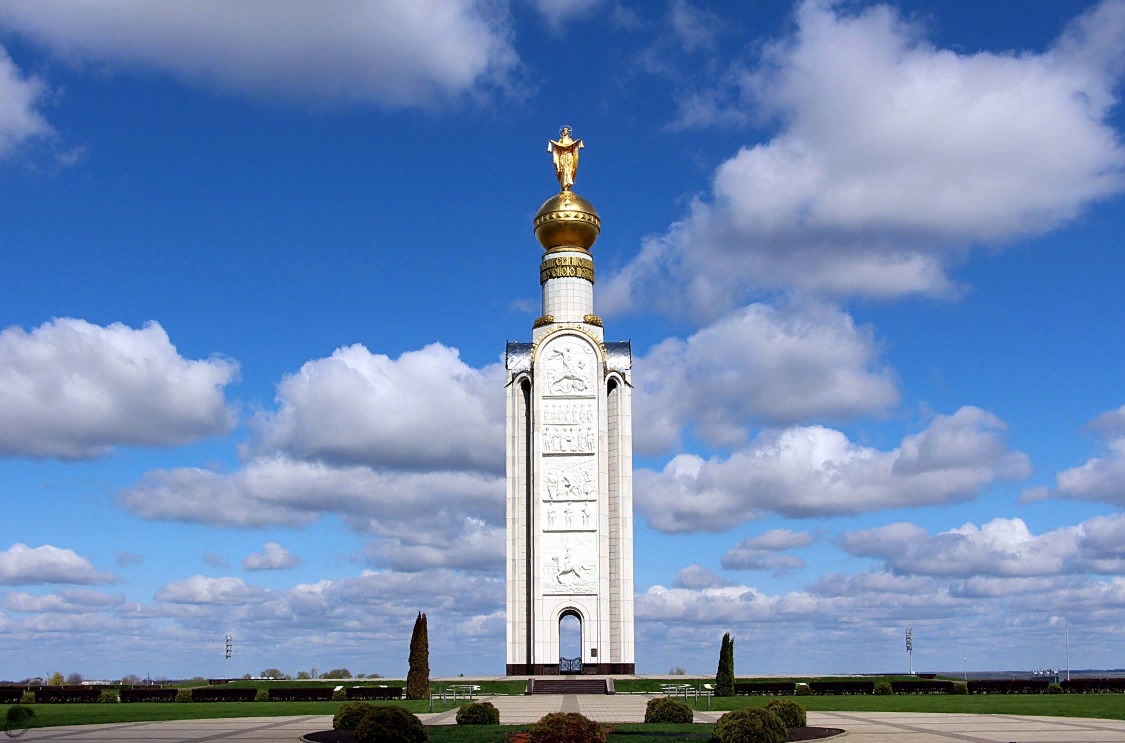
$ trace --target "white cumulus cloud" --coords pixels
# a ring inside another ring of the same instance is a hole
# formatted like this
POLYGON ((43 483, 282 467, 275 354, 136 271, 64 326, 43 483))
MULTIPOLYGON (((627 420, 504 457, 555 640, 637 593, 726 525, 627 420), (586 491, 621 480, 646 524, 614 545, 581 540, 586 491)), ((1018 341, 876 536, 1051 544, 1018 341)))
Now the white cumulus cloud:
POLYGON ((39 78, 23 76, 4 48, 0 45, 0 158, 9 154, 20 144, 32 138, 51 134, 53 130, 43 117, 37 107, 45 91, 45 86, 39 78))
POLYGON ((229 431, 235 417, 225 404, 223 389, 237 376, 237 364, 223 359, 191 360, 181 357, 161 326, 154 321, 137 330, 118 323, 103 327, 80 320, 65 318, 50 321, 29 332, 13 325, 0 332, 0 456, 55 457, 65 459, 90 458, 107 454, 115 445, 172 446, 229 431))
POLYGON ((161 588, 156 595, 157 600, 177 604, 232 605, 263 602, 268 598, 268 592, 264 589, 249 585, 237 577, 212 578, 196 575, 184 580, 170 583, 161 588))
POLYGON ((773 571, 778 574, 784 574, 793 570, 804 568, 806 564, 804 560, 794 555, 781 555, 777 552, 807 546, 815 541, 816 537, 809 532, 784 529, 773 529, 742 540, 723 555, 721 562, 724 569, 773 571))
POLYGON ((294 568, 301 563, 301 558, 282 547, 276 542, 267 542, 264 546, 262 552, 252 553, 245 558, 243 562, 244 569, 253 571, 266 570, 282 570, 294 568))
POLYGON ((969 581, 958 588, 960 594, 975 595, 1014 591, 1009 585, 987 582, 986 578, 1034 578, 1086 573, 1118 573, 1125 567, 1125 515, 1094 518, 1074 526, 1066 526, 1035 535, 1021 518, 997 518, 978 526, 971 523, 933 535, 915 524, 903 522, 870 529, 845 532, 839 539, 840 546, 852 555, 880 559, 887 569, 898 574, 963 578, 969 581))
POLYGON ((1033 488, 1025 491, 1022 498, 1025 502, 1055 497, 1103 502, 1125 507, 1125 406, 1100 415, 1087 426, 1101 439, 1104 450, 1100 456, 1091 457, 1084 464, 1067 469, 1057 474, 1054 488, 1046 487, 1033 488))
POLYGON ((165 3, 142 0, 108 0, 92 3, 57 0, 14 1, 0 5, 0 25, 42 43, 63 59, 76 62, 110 63, 124 69, 161 70, 197 86, 290 100, 377 104, 394 108, 435 104, 480 92, 492 85, 505 85, 518 60, 510 42, 511 28, 502 6, 480 0, 321 0, 313 4, 297 0, 233 3, 222 0, 165 3))
POLYGON ((995 244, 1048 231, 1071 220, 1092 203, 1122 190, 1125 149, 1108 119, 1116 102, 1114 90, 1122 70, 1119 50, 1125 43, 1125 4, 1107 1, 1069 25, 1055 45, 1042 53, 961 53, 935 47, 893 10, 880 4, 852 13, 828 3, 808 0, 798 7, 795 33, 767 46, 759 63, 741 78, 746 107, 778 120, 779 132, 765 144, 748 144, 716 170, 710 192, 695 199, 687 215, 661 236, 646 241, 638 257, 605 283, 600 299, 607 313, 628 307, 715 316, 758 291, 791 290, 837 296, 896 297, 915 293, 941 295, 957 291, 947 271, 979 243, 995 244))
POLYGON ((476 370, 460 360, 457 350, 433 343, 420 350, 404 353, 396 359, 372 353, 359 344, 338 349, 329 357, 306 362, 298 372, 278 383, 278 410, 254 421, 260 436, 259 450, 282 451, 294 457, 349 464, 362 463, 399 469, 472 469, 498 473, 504 462, 503 374, 499 364, 476 370))
POLYGON ((645 422, 634 434, 639 452, 664 451, 676 445, 685 426, 710 443, 728 445, 744 443, 748 426, 756 423, 781 424, 817 419, 841 419, 882 412, 900 401, 894 374, 878 360, 878 347, 869 328, 857 327, 849 314, 828 305, 790 303, 781 307, 757 302, 716 321, 684 340, 670 337, 636 360, 635 418, 645 422))
POLYGON ((61 584, 99 584, 114 581, 112 576, 98 572, 88 559, 71 550, 48 545, 32 548, 22 543, 16 543, 0 554, 0 585, 61 584))
POLYGON ((896 450, 882 451, 852 443, 843 433, 819 425, 766 431, 726 459, 705 460, 694 454, 678 454, 659 473, 641 468, 634 472, 637 508, 654 528, 669 533, 703 530, 722 531, 767 512, 799 517, 851 514, 892 508, 932 505, 972 498, 995 481, 1025 479, 1030 469, 1026 454, 1009 450, 1004 439, 1005 424, 994 415, 974 407, 963 407, 952 415, 935 417, 923 432, 906 436, 896 450))

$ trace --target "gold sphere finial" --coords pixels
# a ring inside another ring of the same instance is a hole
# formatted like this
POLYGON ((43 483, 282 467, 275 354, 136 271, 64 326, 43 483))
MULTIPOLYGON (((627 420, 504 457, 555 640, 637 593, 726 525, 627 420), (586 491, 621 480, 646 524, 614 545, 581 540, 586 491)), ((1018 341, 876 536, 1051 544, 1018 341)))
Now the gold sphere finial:
POLYGON ((533 224, 536 236, 542 246, 548 250, 565 247, 589 250, 600 234, 600 220, 594 206, 573 191, 577 171, 580 149, 585 148, 582 139, 572 139, 572 129, 568 124, 560 128, 559 140, 549 140, 547 150, 551 155, 561 191, 544 203, 537 213, 533 224))

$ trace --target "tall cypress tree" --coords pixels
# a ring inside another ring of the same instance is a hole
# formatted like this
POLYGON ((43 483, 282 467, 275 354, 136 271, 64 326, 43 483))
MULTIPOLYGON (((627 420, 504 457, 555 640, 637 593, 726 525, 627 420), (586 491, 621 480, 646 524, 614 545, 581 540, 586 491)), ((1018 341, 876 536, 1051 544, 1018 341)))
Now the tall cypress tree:
POLYGON ((406 698, 411 699, 424 699, 428 697, 429 691, 428 638, 427 619, 425 613, 419 612, 415 622, 410 643, 409 660, 409 668, 406 683, 406 698))
POLYGON ((720 651, 716 679, 715 696, 734 696, 734 642, 729 632, 723 635, 720 651))

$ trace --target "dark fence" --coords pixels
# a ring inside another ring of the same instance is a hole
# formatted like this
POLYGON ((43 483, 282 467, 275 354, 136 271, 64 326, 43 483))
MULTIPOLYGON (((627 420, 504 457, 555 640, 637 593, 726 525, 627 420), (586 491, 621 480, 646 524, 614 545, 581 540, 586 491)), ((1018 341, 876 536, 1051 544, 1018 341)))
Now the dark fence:
POLYGON ((735 695, 763 695, 782 696, 795 694, 795 682, 745 682, 743 683, 734 683, 735 695))
POLYGON ((102 690, 108 687, 100 686, 40 686, 30 688, 35 694, 37 703, 60 703, 83 702, 96 702, 102 690))
POLYGON ((396 686, 376 687, 355 686, 346 689, 346 699, 350 701, 397 700, 403 698, 404 688, 396 686))
POLYGON ((1050 682, 1045 678, 1034 678, 1032 679, 989 679, 971 680, 967 682, 969 694, 1010 694, 1045 693, 1050 682))
POLYGON ((123 688, 120 691, 120 700, 122 703, 129 702, 174 702, 178 691, 176 688, 146 687, 123 688))
POLYGON ((815 695, 860 694, 873 694, 875 682, 862 680, 837 680, 833 681, 809 681, 810 692, 815 695))
POLYGON ((285 687, 268 689, 268 701, 331 701, 334 690, 332 686, 315 686, 311 687, 285 687))
POLYGON ((192 702, 253 702, 257 691, 255 688, 227 688, 215 686, 192 688, 192 702))
POLYGON ((0 704, 11 704, 18 703, 25 692, 25 687, 19 686, 0 686, 0 704))
POLYGON ((1061 686, 1065 691, 1073 693, 1118 693, 1125 692, 1125 678, 1078 678, 1062 681, 1061 686))
POLYGON ((898 680, 900 681, 890 681, 892 689, 895 694, 948 694, 953 693, 953 689, 955 685, 953 681, 945 680, 898 680))

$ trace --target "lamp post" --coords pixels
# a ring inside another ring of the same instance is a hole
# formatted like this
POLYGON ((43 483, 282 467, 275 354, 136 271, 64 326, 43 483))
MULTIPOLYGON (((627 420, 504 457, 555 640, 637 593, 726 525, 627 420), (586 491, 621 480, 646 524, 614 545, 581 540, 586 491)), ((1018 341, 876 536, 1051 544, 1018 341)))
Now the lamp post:
POLYGON ((225 674, 226 678, 230 678, 229 666, 232 655, 232 635, 228 633, 225 637, 225 674))
POLYGON ((912 663, 912 651, 913 647, 912 640, 912 630, 909 626, 906 631, 905 639, 906 649, 908 653, 908 659, 909 675, 914 675, 912 663))
POLYGON ((1066 659, 1067 677, 1067 681, 1070 681, 1070 667, 1069 644, 1069 625, 1068 622, 1065 626, 1066 659))

